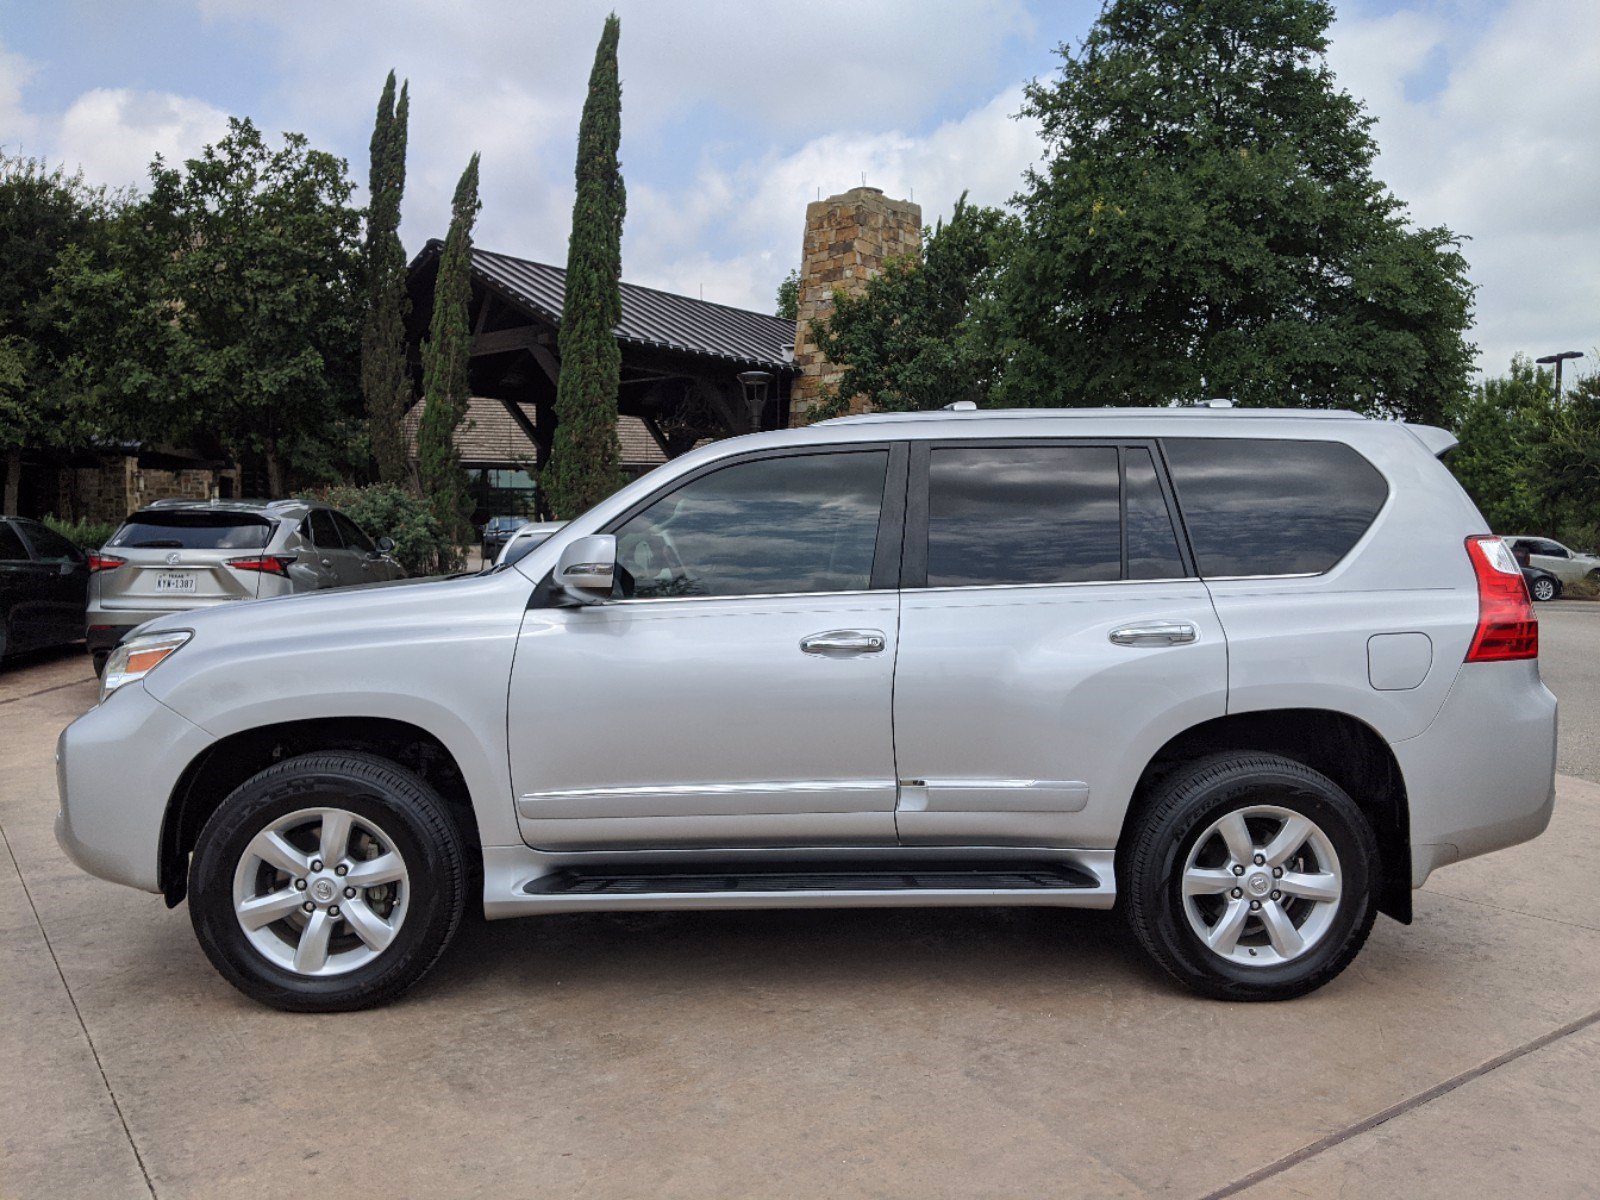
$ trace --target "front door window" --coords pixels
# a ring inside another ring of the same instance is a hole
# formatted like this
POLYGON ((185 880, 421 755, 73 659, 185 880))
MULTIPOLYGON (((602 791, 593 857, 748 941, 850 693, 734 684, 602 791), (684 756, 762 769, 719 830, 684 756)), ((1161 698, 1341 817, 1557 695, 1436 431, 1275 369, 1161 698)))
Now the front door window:
POLYGON ((616 529, 619 567, 618 598, 720 597, 866 590, 870 584, 888 461, 887 451, 875 450, 752 460, 724 468, 686 483, 616 529))

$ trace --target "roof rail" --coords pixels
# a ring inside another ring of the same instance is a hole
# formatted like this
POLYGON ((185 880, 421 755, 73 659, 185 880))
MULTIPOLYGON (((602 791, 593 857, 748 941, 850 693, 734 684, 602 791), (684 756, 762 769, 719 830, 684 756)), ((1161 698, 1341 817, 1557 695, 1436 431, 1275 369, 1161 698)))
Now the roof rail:
POLYGON ((935 410, 861 413, 820 421, 818 425, 897 423, 918 421, 1084 419, 1112 417, 1133 419, 1196 418, 1221 417, 1255 419, 1265 418, 1366 420, 1365 415, 1351 410, 1327 409, 1215 407, 1212 402, 1202 402, 1204 408, 1188 405, 1177 407, 1097 407, 998 409, 978 409, 968 401, 935 410))

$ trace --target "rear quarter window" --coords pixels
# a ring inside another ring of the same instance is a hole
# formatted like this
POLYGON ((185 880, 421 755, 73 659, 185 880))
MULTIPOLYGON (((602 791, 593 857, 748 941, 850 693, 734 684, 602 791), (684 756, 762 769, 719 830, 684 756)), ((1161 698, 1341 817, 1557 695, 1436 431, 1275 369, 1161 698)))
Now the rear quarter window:
POLYGON ((1380 473, 1354 449, 1340 442, 1229 438, 1175 438, 1162 441, 1181 508, 1202 577, 1319 574, 1335 566, 1365 533, 1388 497, 1388 484, 1380 473))

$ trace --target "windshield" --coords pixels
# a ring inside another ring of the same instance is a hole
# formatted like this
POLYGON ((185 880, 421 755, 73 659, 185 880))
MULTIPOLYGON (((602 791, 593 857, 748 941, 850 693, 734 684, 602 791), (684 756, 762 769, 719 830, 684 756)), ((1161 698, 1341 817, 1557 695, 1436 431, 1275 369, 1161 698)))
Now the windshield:
POLYGON ((270 539, 274 525, 270 519, 253 514, 233 512, 199 512, 177 510, 169 512, 147 511, 130 517, 107 545, 130 549, 263 549, 270 539))
POLYGON ((514 564, 519 561, 549 538, 554 531, 529 533, 519 537, 509 544, 503 554, 500 563, 506 565, 514 564))

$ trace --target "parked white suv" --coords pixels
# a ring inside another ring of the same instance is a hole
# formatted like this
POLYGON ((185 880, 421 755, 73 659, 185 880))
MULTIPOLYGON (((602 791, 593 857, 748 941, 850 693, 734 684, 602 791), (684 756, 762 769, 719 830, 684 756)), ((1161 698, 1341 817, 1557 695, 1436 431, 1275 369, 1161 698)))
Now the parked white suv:
POLYGON ((449 944, 473 890, 489 917, 587 910, 1018 904, 1120 909, 1157 964, 1200 993, 1243 1000, 1293 997, 1324 984, 1353 959, 1379 911, 1409 923, 1412 893, 1436 867, 1536 836, 1551 816, 1557 704, 1538 676, 1536 621, 1517 565, 1434 454, 1454 444, 1444 431, 1329 412, 1168 410, 947 412, 857 417, 706 445, 632 483, 513 564, 478 576, 181 613, 145 627, 98 704, 60 739, 61 843, 88 872, 189 903, 198 938, 218 970, 250 996, 286 1010, 348 1009, 387 1001, 421 978, 449 944))
POLYGON ((1520 551, 1527 555, 1530 566, 1546 571, 1556 576, 1562 586, 1585 580, 1600 581, 1600 557, 1571 549, 1552 539, 1519 535, 1501 535, 1514 554, 1520 551))

